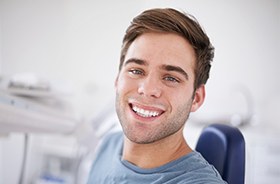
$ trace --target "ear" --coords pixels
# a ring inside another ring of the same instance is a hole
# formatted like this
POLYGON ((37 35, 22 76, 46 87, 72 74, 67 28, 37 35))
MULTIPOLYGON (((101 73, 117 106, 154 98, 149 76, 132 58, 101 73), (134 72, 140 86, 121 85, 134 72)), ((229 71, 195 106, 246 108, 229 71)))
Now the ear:
POLYGON ((205 95, 205 85, 201 85, 199 88, 198 87, 194 93, 193 101, 192 103, 191 112, 195 112, 203 103, 205 98, 206 93, 205 95))

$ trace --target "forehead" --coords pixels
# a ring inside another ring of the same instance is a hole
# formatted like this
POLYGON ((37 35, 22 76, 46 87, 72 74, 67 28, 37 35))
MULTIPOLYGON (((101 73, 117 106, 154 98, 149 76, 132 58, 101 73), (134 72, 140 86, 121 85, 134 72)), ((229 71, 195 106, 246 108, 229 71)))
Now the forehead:
POLYGON ((134 40, 128 49, 125 57, 124 62, 132 58, 135 58, 147 61, 149 64, 160 65, 175 65, 180 67, 186 70, 190 70, 194 71, 195 61, 195 54, 194 50, 187 40, 180 36, 175 34, 165 33, 145 33, 134 40))

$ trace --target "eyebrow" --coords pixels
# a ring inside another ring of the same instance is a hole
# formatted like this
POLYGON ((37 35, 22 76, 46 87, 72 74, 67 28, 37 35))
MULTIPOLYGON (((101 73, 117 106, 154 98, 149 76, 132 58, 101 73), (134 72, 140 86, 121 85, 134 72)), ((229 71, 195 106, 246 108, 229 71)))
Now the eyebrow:
MULTIPOLYGON (((165 64, 160 67, 160 68, 167 71, 172 71, 177 72, 184 76, 187 80, 189 80, 189 76, 186 71, 181 68, 182 67, 171 65, 165 65, 165 64)), ((131 63, 134 63, 140 65, 148 66, 148 62, 144 60, 135 58, 132 58, 125 61, 125 65, 127 65, 131 63)))
POLYGON ((134 58, 130 58, 132 59, 127 59, 129 60, 125 61, 125 65, 127 65, 131 63, 134 63, 139 65, 143 65, 147 66, 148 64, 145 60, 134 58))

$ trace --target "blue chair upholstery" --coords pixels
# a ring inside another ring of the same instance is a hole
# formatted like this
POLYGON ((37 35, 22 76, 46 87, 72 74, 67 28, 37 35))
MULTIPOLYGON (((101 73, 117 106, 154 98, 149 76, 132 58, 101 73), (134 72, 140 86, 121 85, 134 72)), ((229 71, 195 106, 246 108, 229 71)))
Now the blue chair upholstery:
POLYGON ((228 182, 228 184, 244 184, 245 172, 245 141, 243 136, 239 129, 228 125, 222 124, 213 124, 203 129, 203 130, 198 140, 196 147, 196 151, 200 152, 205 159, 216 168, 224 180, 228 182))

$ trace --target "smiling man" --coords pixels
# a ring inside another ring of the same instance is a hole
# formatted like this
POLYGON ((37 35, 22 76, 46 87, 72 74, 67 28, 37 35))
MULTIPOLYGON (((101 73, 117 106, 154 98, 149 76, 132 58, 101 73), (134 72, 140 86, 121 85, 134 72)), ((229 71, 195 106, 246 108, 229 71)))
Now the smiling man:
POLYGON ((173 9, 150 9, 133 19, 124 36, 118 75, 115 82, 116 94, 116 110, 124 133, 112 133, 104 139, 95 160, 89 177, 88 184, 99 183, 133 183, 137 184, 166 183, 185 183, 189 184, 202 183, 225 183, 213 166, 209 165, 201 155, 190 148, 183 135, 183 130, 190 113, 196 111, 203 103, 205 96, 205 85, 208 79, 214 50, 207 36, 193 17, 173 9))

